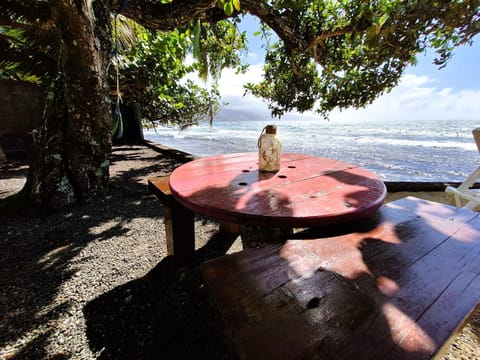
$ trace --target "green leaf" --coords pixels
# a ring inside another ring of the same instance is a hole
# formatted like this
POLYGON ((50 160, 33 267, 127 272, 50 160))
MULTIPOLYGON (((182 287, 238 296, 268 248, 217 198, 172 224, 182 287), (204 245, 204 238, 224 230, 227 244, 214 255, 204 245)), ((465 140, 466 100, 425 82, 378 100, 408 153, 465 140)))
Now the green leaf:
POLYGON ((200 21, 197 21, 194 26, 193 33, 193 54, 195 58, 198 58, 200 56, 201 48, 200 50, 201 45, 201 41, 200 36, 201 26, 200 21))
POLYGON ((388 14, 383 14, 385 15, 382 15, 378 21, 378 24, 381 28, 384 25, 387 20, 388 20, 389 16, 388 14))
POLYGON ((229 2, 225 4, 224 9, 225 14, 228 16, 232 15, 234 11, 234 7, 231 1, 229 1, 229 2))
POLYGON ((234 8, 238 11, 240 11, 241 7, 240 2, 239 0, 233 0, 233 4, 234 8))

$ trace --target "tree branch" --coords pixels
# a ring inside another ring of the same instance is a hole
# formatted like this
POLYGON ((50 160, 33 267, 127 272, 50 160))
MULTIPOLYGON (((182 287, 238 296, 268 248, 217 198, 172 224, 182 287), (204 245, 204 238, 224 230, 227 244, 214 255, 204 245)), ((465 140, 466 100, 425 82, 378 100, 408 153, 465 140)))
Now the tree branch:
MULTIPOLYGON (((159 1, 143 0, 128 0, 126 7, 122 14, 147 28, 162 31, 171 31, 185 24, 194 19, 199 19, 203 21, 218 21, 226 17, 220 9, 216 8, 216 0, 175 0, 170 3, 163 4, 159 1)), ((114 11, 121 8, 122 0, 109 0, 110 9, 114 11)))
POLYGON ((284 42, 287 48, 298 50, 305 48, 307 41, 299 36, 297 31, 295 29, 295 21, 289 17, 287 13, 282 14, 270 6, 261 1, 255 0, 242 0, 241 3, 242 10, 248 12, 257 17, 270 27, 284 42))
MULTIPOLYGON (((163 31, 169 31, 187 23, 191 20, 196 19, 207 22, 215 22, 229 17, 220 9, 216 7, 216 0, 175 0, 170 3, 163 4, 159 1, 143 0, 128 0, 126 7, 122 14, 147 28, 163 31)), ((308 42, 307 40, 300 37, 295 30, 295 21, 286 13, 281 14, 276 10, 261 1, 255 0, 242 0, 241 3, 242 10, 256 16, 273 29, 289 48, 300 50, 305 48, 308 42)), ((108 0, 111 11, 121 8, 123 0, 108 0)))
POLYGON ((317 46, 321 46, 323 45, 325 40, 329 38, 347 34, 352 32, 352 29, 341 29, 331 32, 323 33, 316 36, 311 40, 307 43, 304 49, 301 49, 304 51, 312 48, 316 48, 317 46))
MULTIPOLYGON (((159 1, 139 0, 127 0, 127 4, 122 14, 132 19, 147 28, 163 31, 169 31, 179 27, 194 19, 198 19, 207 22, 215 22, 229 17, 216 6, 216 0, 175 0, 170 3, 163 4, 159 1)), ((266 4, 262 1, 254 0, 241 0, 242 11, 247 12, 257 17, 266 24, 282 39, 286 47, 300 53, 319 45, 326 39, 330 37, 337 36, 350 32, 350 29, 343 29, 332 32, 320 34, 312 38, 307 39, 299 35, 295 28, 295 19, 291 18, 288 12, 281 13, 272 7, 266 4)), ((123 0, 109 0, 110 10, 121 9, 123 0)))

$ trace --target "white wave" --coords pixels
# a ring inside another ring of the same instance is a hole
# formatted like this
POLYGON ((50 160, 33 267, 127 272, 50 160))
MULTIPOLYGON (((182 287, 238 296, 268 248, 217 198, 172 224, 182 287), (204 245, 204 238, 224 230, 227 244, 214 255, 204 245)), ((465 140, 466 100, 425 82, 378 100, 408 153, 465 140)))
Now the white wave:
POLYGON ((473 128, 478 127, 478 121, 428 121, 378 122, 302 120, 297 121, 275 120, 227 120, 215 121, 212 128, 205 122, 184 131, 171 128, 157 127, 157 131, 148 129, 144 131, 145 138, 199 156, 245 151, 256 151, 256 141, 267 122, 277 125, 278 134, 282 140, 284 151, 309 153, 338 159, 357 164, 372 170, 386 180, 414 180, 456 181, 463 180, 477 164, 478 154, 471 132, 473 128), (462 161, 457 161, 460 156, 462 161))
POLYGON ((362 137, 354 139, 356 143, 370 144, 385 144, 399 146, 425 147, 438 148, 455 148, 469 151, 473 150, 477 150, 475 143, 470 143, 450 141, 424 141, 420 140, 398 139, 387 139, 378 137, 374 138, 368 137, 362 137))

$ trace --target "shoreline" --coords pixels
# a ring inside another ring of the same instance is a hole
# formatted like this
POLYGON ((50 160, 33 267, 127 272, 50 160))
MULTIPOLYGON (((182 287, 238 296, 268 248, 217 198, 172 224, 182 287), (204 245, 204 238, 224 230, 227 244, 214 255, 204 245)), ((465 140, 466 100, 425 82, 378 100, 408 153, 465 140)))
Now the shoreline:
POLYGON ((474 122, 429 120, 423 122, 387 121, 378 122, 367 119, 343 122, 324 122, 314 119, 266 120, 253 117, 248 119, 216 120, 211 127, 206 123, 201 123, 184 131, 168 126, 144 132, 146 139, 202 157, 216 154, 257 151, 257 141, 263 127, 271 121, 277 125, 277 132, 282 142, 282 150, 286 152, 306 153, 334 159, 361 166, 378 174, 383 181, 427 181, 452 182, 461 181, 474 171, 479 155, 470 129, 477 127, 474 122))
MULTIPOLYGON (((423 198, 427 200, 440 202, 442 203, 451 204, 450 199, 444 191, 447 186, 452 186, 457 187, 461 185, 461 182, 450 181, 440 182, 400 181, 384 181, 387 191, 385 202, 387 202, 411 195, 423 198)), ((191 154, 159 144, 149 140, 143 140, 144 145, 157 152, 171 157, 181 162, 185 162, 195 160, 197 157, 191 154)), ((480 182, 476 182, 471 188, 480 189, 480 182)))
MULTIPOLYGON (((389 181, 384 181, 388 192, 427 192, 432 191, 436 192, 440 191, 444 191, 447 186, 452 186, 457 187, 461 185, 462 181, 389 181)), ((195 155, 179 150, 168 147, 150 140, 143 140, 145 145, 153 150, 171 157, 183 162, 191 161, 197 159, 195 155)), ((474 189, 480 189, 480 182, 476 182, 472 187, 474 189)))

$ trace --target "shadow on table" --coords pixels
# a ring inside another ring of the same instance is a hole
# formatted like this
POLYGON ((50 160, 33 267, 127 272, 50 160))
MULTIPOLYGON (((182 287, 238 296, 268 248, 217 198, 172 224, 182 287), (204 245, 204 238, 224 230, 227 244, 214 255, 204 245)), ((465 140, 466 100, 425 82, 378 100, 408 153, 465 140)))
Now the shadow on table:
POLYGON ((84 309, 87 328, 86 332, 91 350, 101 359, 228 359, 228 353, 223 334, 213 321, 216 315, 205 293, 198 265, 207 260, 225 254, 236 237, 216 232, 206 245, 195 253, 195 266, 188 268, 178 267, 171 256, 165 258, 145 276, 120 286, 88 303, 84 309))

